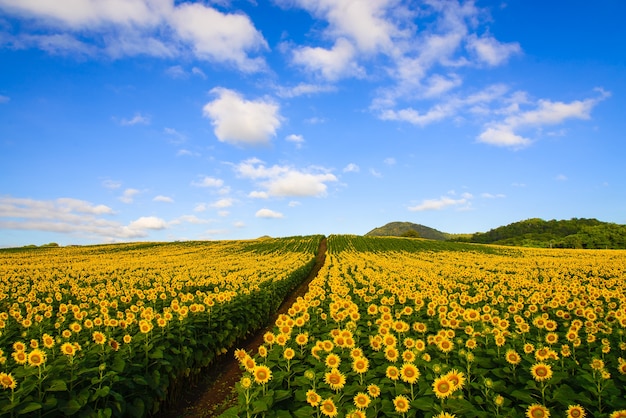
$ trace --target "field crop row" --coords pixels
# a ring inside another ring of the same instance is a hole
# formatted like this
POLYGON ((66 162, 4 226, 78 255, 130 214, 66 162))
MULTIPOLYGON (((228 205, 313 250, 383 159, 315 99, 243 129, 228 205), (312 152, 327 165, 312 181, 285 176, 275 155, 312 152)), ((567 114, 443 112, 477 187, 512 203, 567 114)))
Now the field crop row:
POLYGON ((100 246, 1 250, 0 258, 0 416, 145 416, 156 411, 164 401, 175 400, 183 386, 238 340, 265 324, 288 292, 304 279, 312 267, 321 236, 243 241, 117 244, 100 246))
POLYGON ((326 263, 304 297, 277 319, 273 331, 267 333, 257 353, 235 352, 245 374, 237 385, 239 404, 225 413, 222 417, 440 417, 526 417, 530 418, 565 417, 625 418, 626 414, 626 251, 521 249, 438 243, 421 240, 344 236, 330 236, 326 263))

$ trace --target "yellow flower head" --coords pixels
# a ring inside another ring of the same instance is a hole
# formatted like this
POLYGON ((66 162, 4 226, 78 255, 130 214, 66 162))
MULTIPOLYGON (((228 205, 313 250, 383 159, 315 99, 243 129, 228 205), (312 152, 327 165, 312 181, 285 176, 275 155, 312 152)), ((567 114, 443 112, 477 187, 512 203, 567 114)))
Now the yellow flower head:
POLYGON ((527 418, 547 418, 551 415, 550 414, 549 410, 544 406, 539 404, 532 404, 527 408, 526 413, 527 418))
POLYGON ((410 384, 414 384, 419 379, 420 375, 419 369, 412 363, 407 362, 403 364, 400 370, 400 376, 403 381, 410 384))
POLYGON ((311 389, 306 392, 306 397, 307 403, 313 407, 315 407, 319 405, 321 401, 321 397, 318 393, 311 389))
POLYGON ((395 409, 396 412, 400 413, 404 413, 408 411, 410 407, 410 405, 409 401, 405 396, 401 395, 395 397, 393 401, 395 409))
POLYGON ((1 373, 0 374, 0 384, 3 388, 4 389, 15 389, 17 385, 17 383, 13 376, 9 373, 8 374, 3 372, 1 373))
POLYGON ((371 401, 371 399, 366 393, 360 392, 354 396, 353 401, 357 409, 366 409, 369 405, 371 401))
POLYGON ((321 402, 320 409, 323 415, 330 417, 334 417, 338 415, 338 411, 332 399, 328 398, 321 402))
POLYGON ((443 399, 447 398, 454 392, 455 388, 454 384, 445 376, 441 376, 434 380, 432 387, 433 387, 433 391, 438 398, 443 399))
POLYGON ((331 389, 337 391, 343 388, 346 382, 346 378, 337 368, 333 368, 330 372, 325 373, 325 383, 329 385, 331 389))
POLYGON ((32 350, 28 355, 28 361, 29 365, 35 367, 39 367, 45 363, 46 361, 46 353, 41 350, 37 348, 37 349, 32 350))
POLYGON ((268 383, 270 379, 271 381, 272 373, 268 366, 262 365, 258 365, 256 366, 255 366, 252 372, 254 377, 255 382, 259 384, 263 384, 268 383))
POLYGON ((578 405, 570 405, 567 410, 567 418, 584 418, 586 417, 586 413, 582 406, 578 405))

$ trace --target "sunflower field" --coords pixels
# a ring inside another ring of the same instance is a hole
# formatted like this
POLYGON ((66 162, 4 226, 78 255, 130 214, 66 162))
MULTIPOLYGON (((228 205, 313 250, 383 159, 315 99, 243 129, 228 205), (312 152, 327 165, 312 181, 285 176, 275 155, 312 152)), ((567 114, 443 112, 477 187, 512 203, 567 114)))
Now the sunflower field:
POLYGON ((186 385, 238 340, 265 325, 287 294, 306 278, 314 263, 315 254, 322 239, 322 235, 242 241, 114 244, 97 246, 0 250, 0 417, 33 416, 38 417, 75 416, 104 417, 119 416, 142 417, 156 412, 164 402, 174 401, 186 385))
POLYGON ((240 349, 235 352, 244 374, 237 384, 238 405, 225 412, 222 417, 430 417, 626 418, 626 250, 573 250, 531 249, 460 244, 411 239, 333 235, 328 238, 327 260, 305 296, 297 300, 264 336, 264 342, 254 354, 240 349))

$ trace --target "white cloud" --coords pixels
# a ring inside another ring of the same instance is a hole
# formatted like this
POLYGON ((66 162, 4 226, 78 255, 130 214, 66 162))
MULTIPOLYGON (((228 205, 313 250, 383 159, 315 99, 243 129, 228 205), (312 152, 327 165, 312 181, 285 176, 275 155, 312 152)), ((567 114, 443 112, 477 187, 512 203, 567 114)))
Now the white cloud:
POLYGON ((135 196, 141 192, 137 189, 129 188, 125 190, 124 190, 123 194, 119 198, 119 200, 123 202, 128 204, 133 203, 134 199, 135 196))
POLYGON ((206 187, 217 188, 222 187, 224 183, 222 179, 220 179, 208 176, 204 176, 200 181, 195 181, 191 183, 193 186, 200 187, 206 187))
POLYGON ((364 75, 364 69, 355 62, 356 52, 354 48, 350 42, 344 38, 336 39, 335 45, 330 49, 326 49, 321 47, 302 47, 293 51, 293 60, 294 64, 302 66, 309 71, 313 73, 318 73, 324 78, 331 81, 350 76, 355 76, 359 77, 364 75))
POLYGON ((371 175, 378 178, 382 178, 382 173, 378 171, 375 169, 372 168, 369 170, 371 175))
POLYGON ((301 202, 297 201, 291 201, 288 203, 288 207, 296 207, 301 205, 301 202))
POLYGON ((283 214, 266 208, 264 208, 259 210, 255 213, 255 217, 262 218, 271 218, 276 219, 283 218, 283 214))
POLYGON ((345 168, 344 166, 343 172, 359 172, 360 170, 360 169, 358 165, 353 163, 349 163, 345 168))
POLYGON ((420 204, 414 206, 408 207, 408 210, 413 211, 441 210, 451 206, 465 206, 469 204, 472 198, 472 194, 463 194, 460 199, 454 199, 448 196, 443 196, 437 199, 427 199, 423 200, 420 204))
POLYGON ((248 196, 251 198, 266 199, 270 197, 268 193, 263 191, 253 191, 248 194, 248 196))
POLYGON ((336 91, 336 87, 330 85, 305 83, 300 83, 292 87, 277 87, 277 96, 285 98, 291 98, 300 96, 305 95, 310 95, 314 94, 331 92, 336 91))
POLYGON ((222 198, 224 199, 220 199, 210 205, 213 207, 216 208, 224 208, 231 207, 233 204, 233 199, 231 198, 222 198))
POLYGON ((173 203, 174 201, 171 197, 160 195, 153 197, 153 201, 158 202, 169 203, 173 203))
POLYGON ((191 71, 193 75, 196 75, 204 79, 208 78, 207 77, 205 73, 199 68, 197 67, 193 67, 191 71))
POLYGON ((223 88, 214 88, 211 92, 219 97, 204 106, 203 111, 204 116, 211 119, 215 134, 220 141, 233 144, 252 145, 267 144, 281 125, 281 117, 279 113, 279 106, 269 99, 261 99, 253 101, 246 100, 237 92, 223 88))
POLYGON ((10 97, 4 95, 0 95, 0 104, 4 103, 8 103, 10 101, 10 97))
POLYGON ((532 141, 514 132, 517 130, 561 124, 569 119, 575 119, 588 120, 592 109, 599 103, 611 95, 610 93, 600 89, 596 89, 599 93, 598 97, 581 100, 577 100, 567 103, 542 99, 533 104, 536 108, 529 110, 521 110, 518 102, 507 108, 507 117, 501 121, 489 123, 478 137, 478 141, 493 145, 518 148, 529 145, 532 141))
POLYGON ((38 47, 50 53, 106 54, 114 58, 127 55, 149 55, 159 57, 183 56, 191 54, 196 58, 214 62, 231 64, 246 72, 255 71, 265 68, 264 59, 249 55, 268 49, 267 43, 260 32, 255 28, 249 17, 240 12, 228 14, 201 3, 182 3, 171 0, 76 0, 61 2, 50 0, 0 0, 0 9, 6 15, 23 17, 31 21, 33 25, 24 25, 22 33, 12 37, 11 44, 17 48, 38 47), (42 29, 49 31, 41 36, 42 29))
POLYGON ((496 66, 506 62, 511 55, 518 54, 521 52, 521 48, 518 42, 510 43, 502 43, 490 36, 477 37, 475 34, 471 34, 467 40, 467 48, 477 56, 478 60, 485 63, 490 66, 496 66))
POLYGON ((61 198, 54 200, 39 200, 6 196, 0 196, 0 228, 5 229, 38 231, 59 233, 85 237, 106 241, 121 239, 132 239, 148 236, 148 230, 163 229, 167 227, 167 223, 162 219, 154 217, 141 217, 126 226, 105 217, 114 214, 113 210, 105 205, 96 205, 82 200, 71 198, 61 198))
POLYGON ((159 230, 167 228, 167 223, 162 219, 157 217, 151 216, 146 217, 141 217, 134 221, 129 224, 128 228, 132 230, 144 230, 148 229, 153 230, 159 230))
POLYGON ((252 58, 248 56, 248 51, 255 51, 267 49, 267 44, 261 33, 255 28, 249 17, 243 14, 225 14, 215 9, 205 6, 200 3, 181 3, 175 7, 169 17, 171 25, 181 39, 190 43, 195 56, 201 58, 221 62, 230 62, 234 64, 240 69, 247 72, 257 71, 265 67, 265 61, 260 58, 252 58))
POLYGON ((177 65, 169 67, 165 71, 165 73, 170 77, 176 79, 180 79, 187 78, 188 75, 181 65, 177 65))
POLYGON ((176 225, 180 224, 184 222, 192 224, 206 224, 212 222, 209 220, 196 217, 198 216, 192 215, 183 215, 168 224, 172 225, 176 225))
POLYGON ((304 138, 302 135, 296 134, 291 134, 286 137, 287 142, 288 141, 298 143, 302 143, 304 142, 304 138))
POLYGON ((220 210, 222 211, 218 211, 218 215, 222 217, 225 217, 229 215, 230 213, 229 211, 225 210, 220 210))
POLYGON ((236 228, 242 228, 246 226, 244 222, 242 221, 237 221, 233 223, 233 226, 236 228))
POLYGON ((104 180, 102 183, 103 187, 107 188, 108 189, 117 189, 121 187, 121 182, 110 180, 104 180))
POLYGON ((389 157, 387 158, 386 158, 382 161, 387 165, 395 165, 396 163, 396 162, 395 158, 389 157))
POLYGON ((494 194, 486 192, 481 194, 481 197, 489 199, 501 198, 505 198, 507 196, 503 194, 494 194))
MULTIPOLYGON (((314 196, 318 197, 326 195, 327 191, 327 187, 326 183, 338 181, 333 174, 326 172, 320 172, 319 168, 313 168, 307 171, 300 171, 288 166, 281 166, 275 165, 267 168, 259 159, 249 159, 238 164, 235 168, 238 174, 242 177, 257 181, 260 186, 264 188, 263 192, 267 193, 268 196, 280 197, 293 196, 314 196)), ((255 197, 261 196, 257 190, 255 197)))
POLYGON ((171 142, 178 144, 182 143, 186 141, 186 136, 175 129, 166 127, 164 129, 164 133, 168 135, 172 140, 171 142))
POLYGON ((198 205, 197 203, 193 210, 195 212, 203 212, 207 210, 208 209, 208 205, 205 203, 199 203, 198 205))
POLYGON ((139 124, 143 124, 146 125, 150 124, 150 118, 149 116, 145 116, 139 113, 136 113, 132 118, 128 119, 125 118, 121 119, 120 124, 123 126, 131 126, 139 124))

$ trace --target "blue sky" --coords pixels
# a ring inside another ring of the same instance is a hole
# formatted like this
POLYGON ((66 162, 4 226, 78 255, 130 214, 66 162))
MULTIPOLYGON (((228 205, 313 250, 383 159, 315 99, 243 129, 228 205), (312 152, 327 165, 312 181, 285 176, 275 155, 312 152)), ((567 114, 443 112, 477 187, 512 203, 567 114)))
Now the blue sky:
POLYGON ((62 245, 151 240, 242 239, 266 235, 363 234, 390 221, 410 221, 452 233, 475 233, 536 216, 545 219, 596 218, 605 222, 626 223, 625 167, 626 97, 626 3, 620 0, 551 2, 528 0, 491 1, 313 0, 233 1, 111 0, 0 0, 0 247, 56 242, 62 245))

